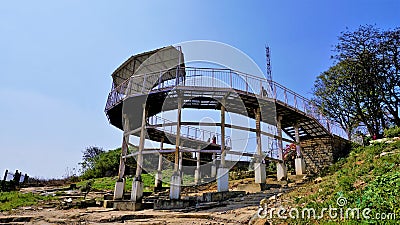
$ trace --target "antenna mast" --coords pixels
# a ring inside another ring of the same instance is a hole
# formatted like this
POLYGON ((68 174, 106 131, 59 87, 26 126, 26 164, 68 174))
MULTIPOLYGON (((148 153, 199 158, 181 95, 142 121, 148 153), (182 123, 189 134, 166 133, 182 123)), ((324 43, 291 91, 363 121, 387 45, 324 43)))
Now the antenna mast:
POLYGON ((272 90, 272 77, 271 62, 270 58, 271 54, 270 52, 270 48, 269 46, 265 46, 266 54, 266 73, 267 79, 270 85, 270 86, 272 90))

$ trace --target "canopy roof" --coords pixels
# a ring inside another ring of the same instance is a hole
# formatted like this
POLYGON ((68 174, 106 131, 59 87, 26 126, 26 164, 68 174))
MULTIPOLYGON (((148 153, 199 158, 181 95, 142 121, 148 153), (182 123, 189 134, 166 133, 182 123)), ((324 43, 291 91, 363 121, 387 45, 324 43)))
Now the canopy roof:
MULTIPOLYGON (((167 46, 165 47, 150 51, 131 56, 130 58, 123 63, 114 71, 112 75, 113 81, 113 86, 118 87, 122 83, 132 76, 145 74, 148 73, 152 73, 158 71, 164 71, 174 69, 179 65, 184 67, 184 59, 183 54, 180 49, 180 47, 167 46)), ((169 76, 167 77, 163 77, 163 79, 169 79, 174 78, 169 76)))

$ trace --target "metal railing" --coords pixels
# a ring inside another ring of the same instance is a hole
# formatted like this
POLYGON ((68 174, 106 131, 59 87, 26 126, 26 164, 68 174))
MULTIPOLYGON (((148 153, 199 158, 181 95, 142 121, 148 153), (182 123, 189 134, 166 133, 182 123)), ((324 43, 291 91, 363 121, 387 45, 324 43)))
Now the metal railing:
MULTIPOLYGON (((185 125, 181 125, 180 136, 190 139, 200 141, 207 143, 213 143, 221 146, 222 141, 221 134, 191 126, 185 125), (213 142, 213 137, 215 139, 213 142)), ((148 118, 148 124, 154 127, 159 130, 169 134, 176 135, 177 133, 177 129, 176 122, 163 118, 159 116, 152 116, 148 118)), ((231 139, 229 136, 225 136, 225 145, 227 148, 231 148, 231 139)))
POLYGON ((176 68, 176 74, 185 74, 184 79, 179 79, 175 78, 163 82, 160 78, 164 73, 171 72, 171 70, 159 71, 151 73, 139 75, 135 75, 128 79, 117 87, 113 87, 108 97, 106 108, 108 110, 123 100, 127 96, 139 94, 146 94, 166 88, 173 88, 177 86, 192 87, 223 88, 228 88, 254 95, 258 98, 271 98, 281 102, 290 107, 302 112, 318 121, 327 131, 331 133, 347 139, 347 135, 341 127, 335 123, 330 122, 327 118, 322 115, 318 108, 313 102, 291 90, 276 82, 268 80, 264 78, 229 69, 202 68, 187 67, 183 68, 176 68))

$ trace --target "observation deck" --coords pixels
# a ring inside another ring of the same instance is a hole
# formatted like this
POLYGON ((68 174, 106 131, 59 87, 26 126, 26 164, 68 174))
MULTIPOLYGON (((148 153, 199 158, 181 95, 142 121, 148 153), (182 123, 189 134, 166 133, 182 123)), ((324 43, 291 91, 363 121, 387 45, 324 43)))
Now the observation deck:
MULTIPOLYGON (((123 131, 122 118, 124 106, 133 110, 130 115, 135 115, 131 122, 131 130, 137 130, 140 126, 142 115, 141 109, 137 106, 145 103, 148 107, 148 118, 152 117, 163 111, 176 110, 178 94, 184 99, 183 108, 211 109, 220 110, 221 106, 220 100, 225 99, 227 111, 255 119, 255 109, 261 107, 261 121, 271 125, 276 125, 276 118, 280 115, 282 129, 290 137, 295 138, 293 125, 298 123, 301 140, 332 135, 344 137, 344 132, 325 118, 311 101, 278 83, 237 71, 225 69, 182 67, 174 69, 174 73, 181 74, 182 79, 178 80, 175 76, 170 79, 159 79, 172 71, 170 70, 160 71, 138 75, 124 81, 118 86, 113 88, 109 94, 105 110, 107 116, 111 124, 123 131), (163 103, 168 100, 168 105, 163 103), (247 110, 242 111, 243 107, 247 110)), ((154 127, 163 127, 159 125, 155 126, 150 124, 147 127, 149 138, 156 141, 160 139, 163 134, 154 131, 154 127)), ((199 123, 190 123, 190 125, 199 125, 199 123)))

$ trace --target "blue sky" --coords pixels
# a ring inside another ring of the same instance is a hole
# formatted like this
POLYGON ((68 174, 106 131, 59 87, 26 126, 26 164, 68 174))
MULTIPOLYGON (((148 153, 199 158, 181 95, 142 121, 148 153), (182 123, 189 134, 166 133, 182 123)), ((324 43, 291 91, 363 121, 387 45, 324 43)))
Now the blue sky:
POLYGON ((194 40, 214 40, 234 46, 247 54, 264 70, 265 60, 264 44, 269 43, 272 53, 272 67, 274 80, 309 98, 315 77, 332 65, 330 58, 332 46, 337 42, 337 36, 348 27, 352 30, 363 24, 374 24, 382 28, 393 28, 400 25, 400 1, 375 0, 349 1, 342 0, 328 1, 309 0, 299 1, 123 1, 61 1, 4 1, 0 8, 0 171, 18 169, 38 177, 62 177, 67 168, 78 167, 82 151, 86 146, 95 145, 107 149, 119 147, 121 140, 121 132, 109 125, 103 111, 107 95, 111 87, 111 73, 130 55, 180 42, 194 40))

